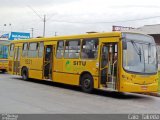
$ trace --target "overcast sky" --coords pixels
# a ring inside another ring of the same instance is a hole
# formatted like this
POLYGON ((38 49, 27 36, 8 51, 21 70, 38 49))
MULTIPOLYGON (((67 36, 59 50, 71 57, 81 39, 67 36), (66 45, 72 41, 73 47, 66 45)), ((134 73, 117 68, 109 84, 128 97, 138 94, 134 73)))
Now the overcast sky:
POLYGON ((118 25, 130 27, 139 27, 145 25, 156 24, 160 24, 160 17, 150 19, 131 21, 126 22, 126 20, 131 20, 140 19, 157 16, 160 16, 160 0, 0 0, 0 31, 14 31, 31 32, 31 28, 34 28, 34 36, 42 36, 43 32, 43 24, 42 20, 45 13, 47 21, 46 24, 46 36, 54 36, 56 31, 58 35, 79 34, 84 33, 90 31, 98 31, 96 32, 111 31, 112 29, 112 25, 118 25), (4 26, 5 23, 8 26, 4 26), (11 26, 8 25, 11 24, 11 26))

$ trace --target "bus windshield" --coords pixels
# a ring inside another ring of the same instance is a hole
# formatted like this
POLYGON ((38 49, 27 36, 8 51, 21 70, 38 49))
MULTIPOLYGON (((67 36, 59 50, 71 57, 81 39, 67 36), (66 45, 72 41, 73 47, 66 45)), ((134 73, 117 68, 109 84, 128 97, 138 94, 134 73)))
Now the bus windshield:
POLYGON ((123 68, 128 71, 130 72, 143 73, 141 74, 145 73, 148 74, 152 73, 156 73, 157 71, 157 61, 156 57, 157 59, 156 52, 156 47, 154 43, 144 42, 144 41, 142 42, 134 40, 128 40, 126 39, 123 46, 127 46, 125 47, 123 47, 123 68))
POLYGON ((0 59, 7 59, 8 57, 8 48, 7 44, 10 42, 6 41, 0 41, 0 59))

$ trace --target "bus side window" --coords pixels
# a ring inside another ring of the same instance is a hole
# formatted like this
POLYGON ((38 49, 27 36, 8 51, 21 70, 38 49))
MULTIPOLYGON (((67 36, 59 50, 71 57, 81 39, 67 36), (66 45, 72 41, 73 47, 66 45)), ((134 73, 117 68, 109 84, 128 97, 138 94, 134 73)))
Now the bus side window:
POLYGON ((38 55, 38 43, 31 43, 29 44, 28 57, 32 58, 36 58, 38 55))
POLYGON ((65 53, 64 57, 67 58, 79 58, 80 50, 80 40, 69 40, 71 41, 66 41, 65 46, 65 53))
POLYGON ((14 51, 14 44, 11 44, 9 50, 10 48, 10 53, 9 51, 10 57, 13 57, 14 51))
POLYGON ((27 57, 28 51, 28 43, 24 43, 23 46, 23 50, 22 55, 23 57, 27 57))
POLYGON ((38 55, 40 58, 43 57, 44 46, 43 42, 40 42, 39 45, 39 51, 38 55))
POLYGON ((97 58, 98 50, 98 46, 99 44, 98 39, 85 39, 84 41, 83 39, 82 45, 82 49, 81 58, 96 59, 97 58))
POLYGON ((57 45, 57 50, 56 57, 59 58, 63 58, 64 48, 64 41, 59 41, 57 45))

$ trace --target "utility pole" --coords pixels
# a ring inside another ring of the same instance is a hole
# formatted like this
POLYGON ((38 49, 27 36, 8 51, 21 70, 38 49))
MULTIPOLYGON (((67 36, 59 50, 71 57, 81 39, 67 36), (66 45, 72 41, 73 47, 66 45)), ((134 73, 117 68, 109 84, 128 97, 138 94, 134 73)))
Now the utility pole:
POLYGON ((55 32, 55 36, 57 36, 57 32, 55 32))
POLYGON ((34 10, 31 6, 27 6, 41 19, 44 23, 43 30, 43 37, 45 37, 45 33, 46 25, 45 26, 47 19, 46 21, 46 16, 45 14, 43 18, 36 10, 34 10))
POLYGON ((32 34, 32 39, 33 37, 34 28, 31 28, 32 34))
POLYGON ((9 23, 10 28, 10 32, 12 32, 12 25, 13 24, 9 23))
POLYGON ((43 37, 45 37, 45 33, 46 23, 46 15, 44 15, 44 19, 43 20, 44 24, 43 33, 43 37))
POLYGON ((46 23, 51 17, 52 19, 52 15, 49 19, 46 19, 46 15, 44 13, 44 17, 41 16, 39 12, 38 12, 30 6, 27 7, 29 8, 40 18, 43 22, 43 37, 45 37, 46 27, 46 23))
POLYGON ((29 8, 43 21, 43 37, 45 37, 46 29, 46 22, 51 18, 52 18, 52 16, 49 18, 46 19, 46 15, 44 13, 44 17, 41 16, 39 12, 38 12, 30 6, 26 6, 29 8))

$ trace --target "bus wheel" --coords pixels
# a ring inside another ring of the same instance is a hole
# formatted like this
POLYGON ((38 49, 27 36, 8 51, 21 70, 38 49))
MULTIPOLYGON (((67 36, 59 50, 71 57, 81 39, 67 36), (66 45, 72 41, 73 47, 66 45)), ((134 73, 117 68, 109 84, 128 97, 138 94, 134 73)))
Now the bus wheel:
POLYGON ((24 80, 28 80, 28 69, 27 68, 23 68, 22 71, 22 75, 21 73, 22 76, 23 81, 24 80))
POLYGON ((87 93, 91 93, 93 90, 93 77, 91 75, 87 74, 86 74, 82 76, 81 81, 81 87, 83 91, 87 93))

